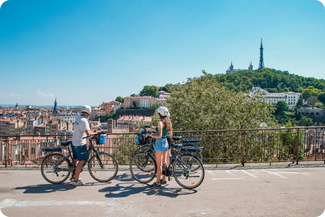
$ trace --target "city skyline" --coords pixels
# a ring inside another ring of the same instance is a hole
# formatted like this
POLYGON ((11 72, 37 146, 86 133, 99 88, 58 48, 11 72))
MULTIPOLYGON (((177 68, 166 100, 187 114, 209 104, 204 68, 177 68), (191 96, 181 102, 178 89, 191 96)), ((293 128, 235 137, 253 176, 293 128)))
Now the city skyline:
POLYGON ((148 85, 162 86, 169 83, 184 83, 189 78, 201 76, 202 69, 211 74, 225 74, 231 62, 237 68, 247 68, 251 61, 255 70, 259 67, 260 44, 262 38, 264 51, 264 66, 306 77, 314 77, 318 79, 325 79, 325 8, 319 0, 230 0, 208 1, 133 1, 75 0, 71 1, 7 0, 0 7, 0 73, 1 77, 0 104, 39 105, 53 105, 55 97, 58 101, 58 105, 80 105, 87 104, 94 106, 114 100, 118 95, 123 97, 140 92, 143 86, 148 85))

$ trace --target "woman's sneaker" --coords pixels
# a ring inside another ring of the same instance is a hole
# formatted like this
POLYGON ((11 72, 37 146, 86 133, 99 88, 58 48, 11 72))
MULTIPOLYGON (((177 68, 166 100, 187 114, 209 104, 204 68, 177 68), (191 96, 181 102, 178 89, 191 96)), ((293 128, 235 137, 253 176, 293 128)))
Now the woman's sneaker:
POLYGON ((160 184, 166 184, 168 182, 165 180, 160 180, 160 184))
POLYGON ((159 183, 154 182, 152 185, 149 186, 152 188, 160 188, 161 186, 161 184, 159 183))
POLYGON ((69 184, 71 184, 75 186, 81 186, 85 184, 80 180, 77 181, 73 181, 69 184))

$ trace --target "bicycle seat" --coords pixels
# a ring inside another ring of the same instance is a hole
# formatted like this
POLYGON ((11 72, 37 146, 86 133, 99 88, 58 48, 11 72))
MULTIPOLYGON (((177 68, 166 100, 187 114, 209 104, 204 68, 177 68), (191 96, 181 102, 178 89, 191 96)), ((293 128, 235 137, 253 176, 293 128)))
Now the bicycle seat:
POLYGON ((62 148, 60 147, 41 147, 41 150, 45 152, 61 152, 62 150, 62 148))
POLYGON ((61 142, 61 145, 64 146, 68 146, 73 143, 71 142, 73 141, 69 141, 65 142, 61 142))
POLYGON ((177 141, 181 140, 182 138, 182 136, 172 136, 172 140, 177 141))
POLYGON ((186 138, 188 139, 183 139, 183 141, 181 142, 188 144, 201 142, 199 141, 202 139, 198 138, 186 138))
POLYGON ((172 143, 169 145, 173 148, 178 148, 184 146, 182 144, 178 144, 172 143))
POLYGON ((203 150, 203 147, 199 147, 187 146, 183 146, 182 148, 181 146, 181 151, 184 152, 198 152, 203 150))

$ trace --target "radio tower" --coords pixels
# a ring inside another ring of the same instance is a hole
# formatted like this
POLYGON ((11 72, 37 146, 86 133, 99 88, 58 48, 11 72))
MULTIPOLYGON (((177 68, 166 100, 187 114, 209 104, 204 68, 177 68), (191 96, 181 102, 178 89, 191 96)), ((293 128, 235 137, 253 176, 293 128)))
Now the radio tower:
POLYGON ((265 68, 264 67, 263 51, 263 49, 262 38, 261 40, 260 53, 260 57, 258 70, 265 68))

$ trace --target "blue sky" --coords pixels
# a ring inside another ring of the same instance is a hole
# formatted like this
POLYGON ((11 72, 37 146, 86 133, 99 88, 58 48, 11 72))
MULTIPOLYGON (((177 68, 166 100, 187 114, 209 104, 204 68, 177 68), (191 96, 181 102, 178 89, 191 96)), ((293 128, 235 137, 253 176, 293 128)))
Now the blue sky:
POLYGON ((251 60, 255 70, 258 66, 260 41, 263 39, 265 67, 288 71, 293 74, 321 79, 325 79, 325 9, 322 3, 315 0, 137 0, 8 0, 1 5, 0 13, 0 104, 41 105, 53 105, 56 97, 59 105, 79 105, 88 104, 94 106, 114 100, 118 96, 124 97, 134 93, 139 93, 145 85, 153 85, 162 86, 169 83, 184 83, 189 78, 201 76, 202 69, 212 74, 224 74, 232 61, 234 68, 247 68, 251 60))

